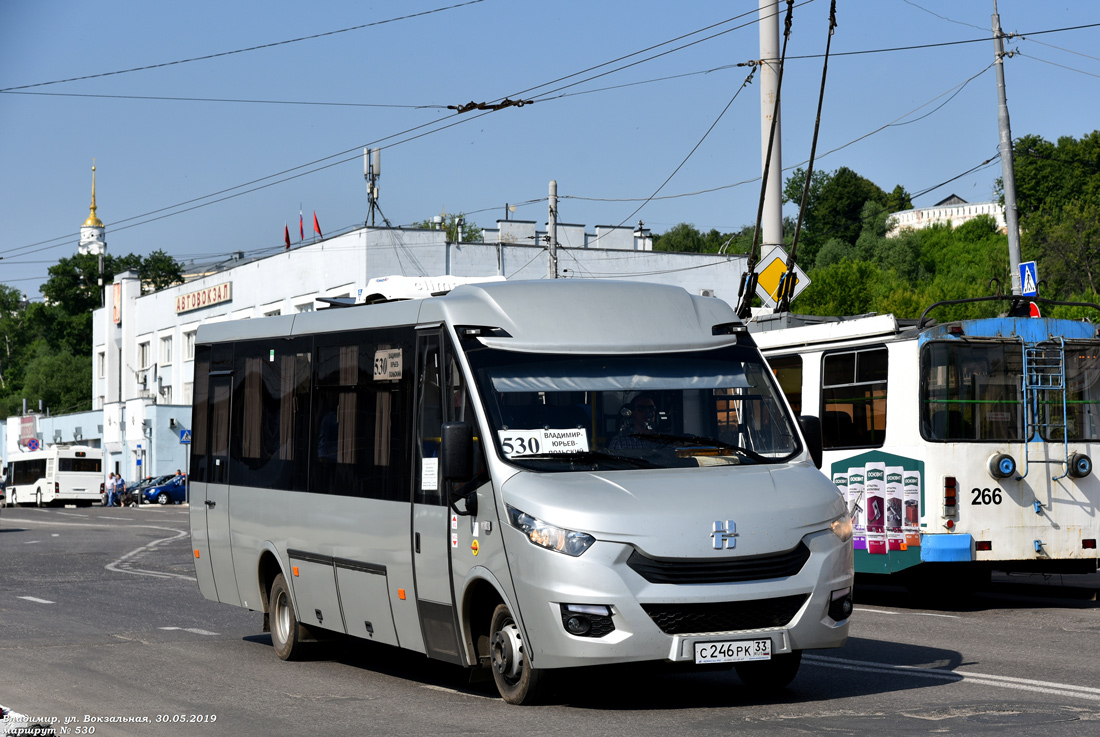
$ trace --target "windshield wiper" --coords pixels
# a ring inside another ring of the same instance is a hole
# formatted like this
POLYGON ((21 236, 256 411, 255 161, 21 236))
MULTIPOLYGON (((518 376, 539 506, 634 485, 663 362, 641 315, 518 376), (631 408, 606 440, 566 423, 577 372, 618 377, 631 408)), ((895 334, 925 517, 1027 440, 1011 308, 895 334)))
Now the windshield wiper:
POLYGON ((696 445, 709 446, 720 449, 730 450, 759 463, 768 463, 772 460, 750 449, 718 439, 688 434, 651 433, 651 434, 632 433, 631 436, 656 442, 681 445, 696 445))
POLYGON ((657 465, 643 458, 619 455, 601 451, 573 451, 560 453, 545 453, 526 455, 511 458, 512 461, 537 460, 561 460, 585 463, 604 461, 616 461, 639 468, 657 468, 657 465))

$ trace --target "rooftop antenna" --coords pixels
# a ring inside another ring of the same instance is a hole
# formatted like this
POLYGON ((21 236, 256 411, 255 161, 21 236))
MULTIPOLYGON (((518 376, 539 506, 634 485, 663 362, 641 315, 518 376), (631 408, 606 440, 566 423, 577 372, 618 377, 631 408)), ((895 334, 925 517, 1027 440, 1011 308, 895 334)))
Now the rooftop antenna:
POLYGON ((382 213, 378 204, 379 190, 376 182, 380 177, 380 148, 364 148, 364 177, 367 182, 368 214, 366 225, 374 228, 375 222, 374 212, 382 213))

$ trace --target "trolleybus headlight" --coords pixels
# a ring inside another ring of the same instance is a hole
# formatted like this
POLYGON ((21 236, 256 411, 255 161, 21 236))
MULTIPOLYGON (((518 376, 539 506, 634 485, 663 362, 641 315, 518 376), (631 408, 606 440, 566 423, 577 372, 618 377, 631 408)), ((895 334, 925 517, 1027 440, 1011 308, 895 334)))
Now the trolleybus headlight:
POLYGON ((525 534, 530 542, 541 547, 575 557, 580 555, 595 542, 595 538, 590 535, 550 525, 513 507, 506 505, 507 514, 511 525, 525 534))
POLYGON ((1015 461, 1010 455, 1003 453, 995 453, 989 457, 987 464, 987 469, 992 478, 997 479, 1004 479, 1013 476, 1016 472, 1017 467, 1015 461))
POLYGON ((832 532, 844 542, 851 540, 853 533, 853 527, 851 517, 846 513, 833 521, 830 526, 832 532))

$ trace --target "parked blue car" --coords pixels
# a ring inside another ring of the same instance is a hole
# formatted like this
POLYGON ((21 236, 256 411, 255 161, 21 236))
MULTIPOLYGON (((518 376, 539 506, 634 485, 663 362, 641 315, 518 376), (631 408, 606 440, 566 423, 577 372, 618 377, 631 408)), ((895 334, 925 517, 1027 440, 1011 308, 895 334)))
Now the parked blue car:
POLYGON ((187 480, 186 475, 169 476, 167 480, 147 487, 141 490, 143 502, 150 503, 155 502, 162 505, 173 503, 181 503, 186 500, 187 480))

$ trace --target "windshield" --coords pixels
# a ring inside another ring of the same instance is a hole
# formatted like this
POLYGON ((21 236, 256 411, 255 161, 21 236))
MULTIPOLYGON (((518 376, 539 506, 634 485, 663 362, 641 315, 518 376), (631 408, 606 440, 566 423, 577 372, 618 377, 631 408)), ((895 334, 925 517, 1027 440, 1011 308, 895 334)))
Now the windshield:
POLYGON ((1033 377, 1031 383, 1038 388, 1029 401, 1024 402, 1024 348, 1019 342, 968 343, 952 341, 929 343, 921 352, 921 433, 928 440, 953 441, 1021 441, 1036 433, 1046 440, 1093 440, 1100 439, 1100 343, 1068 343, 1063 351, 1058 344, 1034 348, 1029 357, 1033 377), (1065 391, 1061 391, 1063 371, 1065 391))
POLYGON ((491 425, 490 431, 499 455, 517 465, 541 471, 600 470, 688 467, 786 462, 802 449, 770 372, 754 348, 733 346, 697 352, 621 356, 518 353, 468 345, 468 355, 491 425))

